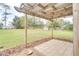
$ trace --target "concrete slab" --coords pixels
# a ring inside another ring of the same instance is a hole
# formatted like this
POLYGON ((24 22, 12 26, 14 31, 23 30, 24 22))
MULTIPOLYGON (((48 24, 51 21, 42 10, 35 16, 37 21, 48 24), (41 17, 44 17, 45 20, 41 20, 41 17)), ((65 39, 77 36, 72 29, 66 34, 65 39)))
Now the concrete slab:
POLYGON ((41 44, 33 48, 38 51, 44 55, 47 56, 72 56, 73 54, 73 44, 72 43, 59 40, 54 39, 52 40, 51 40, 42 44, 41 44))

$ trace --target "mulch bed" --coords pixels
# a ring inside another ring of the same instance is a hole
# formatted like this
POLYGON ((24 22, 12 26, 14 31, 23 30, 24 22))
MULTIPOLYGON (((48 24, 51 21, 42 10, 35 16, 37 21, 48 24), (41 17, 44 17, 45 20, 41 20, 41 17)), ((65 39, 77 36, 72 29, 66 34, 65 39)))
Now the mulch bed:
MULTIPOLYGON (((12 54, 14 54, 18 52, 21 52, 23 49, 28 48, 30 48, 38 45, 42 43, 46 42, 53 39, 51 38, 53 37, 50 37, 41 39, 38 40, 27 44, 27 46, 26 48, 26 44, 22 44, 13 48, 10 48, 3 51, 0 51, 0 56, 8 56, 12 54)), ((55 39, 59 39, 63 40, 64 39, 58 38, 53 38, 55 39)), ((69 42, 70 42, 70 41, 69 40, 69 42)))

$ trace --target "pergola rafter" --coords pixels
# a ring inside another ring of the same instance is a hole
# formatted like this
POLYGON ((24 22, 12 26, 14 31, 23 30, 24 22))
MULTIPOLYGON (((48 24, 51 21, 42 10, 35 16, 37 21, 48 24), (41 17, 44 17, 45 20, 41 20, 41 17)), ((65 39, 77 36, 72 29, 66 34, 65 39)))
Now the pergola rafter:
POLYGON ((20 11, 29 15, 35 16, 47 19, 50 20, 48 19, 52 19, 64 16, 71 15, 72 13, 72 4, 70 3, 65 3, 67 4, 62 3, 58 4, 56 3, 24 3, 20 6, 23 6, 19 8, 15 7, 15 9, 19 11, 22 10, 20 11), (70 13, 70 11, 71 11, 71 12, 70 13))

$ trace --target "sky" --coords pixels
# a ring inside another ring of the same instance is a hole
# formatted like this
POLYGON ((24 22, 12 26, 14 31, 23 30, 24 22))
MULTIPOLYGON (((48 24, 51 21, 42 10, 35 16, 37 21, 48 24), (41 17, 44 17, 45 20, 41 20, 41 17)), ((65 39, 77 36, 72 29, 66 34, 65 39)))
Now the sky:
MULTIPOLYGON (((24 14, 16 11, 14 8, 14 6, 15 6, 19 7, 21 3, 4 3, 10 6, 10 8, 9 12, 13 13, 12 14, 7 16, 8 17, 7 22, 7 27, 10 23, 11 21, 12 23, 12 19, 13 19, 15 15, 19 17, 24 16, 24 14)), ((0 11, 0 18, 1 20, 2 19, 1 12, 3 11, 0 11)), ((0 21, 1 23, 2 21, 0 20, 0 21)), ((3 22, 3 23, 4 23, 5 22, 3 22)))
POLYGON ((68 16, 70 17, 66 17, 65 16, 64 21, 69 21, 72 25, 73 21, 73 16, 68 16))
MULTIPOLYGON (((19 17, 24 16, 24 14, 16 11, 14 8, 14 6, 20 7, 21 3, 4 3, 10 6, 11 8, 10 13, 11 11, 12 15, 9 15, 7 21, 7 25, 11 22, 12 22, 13 17, 14 19, 14 15, 15 15, 19 17)), ((73 23, 72 19, 74 18, 71 16, 69 17, 63 17, 64 21, 68 21, 72 23, 73 23)), ((41 18, 45 24, 46 23, 48 22, 46 21, 41 18)), ((1 20, 1 16, 0 14, 0 18, 1 20)), ((0 11, 0 13, 1 13, 1 12, 0 11)), ((0 22, 1 22, 1 21, 0 20, 0 22)))
POLYGON ((14 8, 14 6, 20 7, 20 4, 22 3, 5 3, 11 7, 11 11, 13 14, 14 15, 20 16, 18 17, 25 15, 23 13, 17 12, 14 8))

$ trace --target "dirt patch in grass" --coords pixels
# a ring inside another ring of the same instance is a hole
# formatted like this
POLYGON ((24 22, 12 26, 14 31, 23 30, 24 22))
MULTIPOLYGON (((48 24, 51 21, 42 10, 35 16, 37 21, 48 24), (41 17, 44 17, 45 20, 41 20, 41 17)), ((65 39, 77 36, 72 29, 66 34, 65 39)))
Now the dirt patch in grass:
POLYGON ((49 37, 47 38, 40 39, 38 40, 27 44, 27 47, 26 44, 22 44, 13 48, 7 49, 3 51, 0 51, 0 56, 8 56, 12 54, 14 54, 18 52, 20 52, 24 49, 27 48, 31 48, 38 45, 48 41, 54 39, 56 39, 65 41, 72 42, 65 39, 57 38, 55 37, 51 38, 53 37, 49 37))
POLYGON ((73 43, 73 41, 68 39, 61 38, 57 37, 53 37, 53 39, 55 39, 64 41, 68 42, 73 43))
POLYGON ((48 37, 50 38, 46 38, 40 39, 38 40, 27 44, 27 47, 26 44, 22 44, 13 48, 5 49, 7 50, 0 51, 0 56, 8 56, 15 53, 19 52, 26 48, 30 48, 40 44, 48 41, 52 39, 52 37, 48 37))

